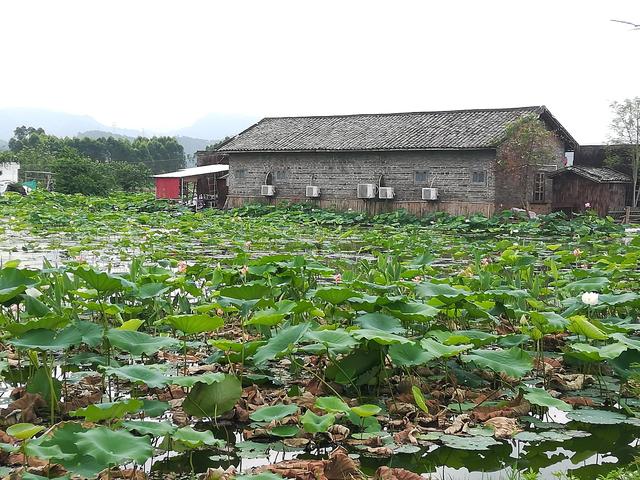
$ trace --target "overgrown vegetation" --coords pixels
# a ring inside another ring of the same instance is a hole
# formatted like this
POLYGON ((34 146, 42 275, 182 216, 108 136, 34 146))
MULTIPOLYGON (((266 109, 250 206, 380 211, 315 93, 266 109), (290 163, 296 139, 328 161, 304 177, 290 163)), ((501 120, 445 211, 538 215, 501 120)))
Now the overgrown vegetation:
POLYGON ((28 471, 53 478, 69 474, 87 477, 151 474, 161 478, 175 471, 213 479, 252 474, 265 478, 420 478, 417 474, 437 471, 447 478, 465 478, 464 470, 486 473, 487 478, 536 478, 539 469, 556 469, 578 478, 594 478, 631 463, 637 453, 640 340, 638 336, 640 238, 629 236, 611 220, 585 215, 569 221, 557 214, 529 220, 507 213, 493 218, 435 215, 421 220, 401 212, 370 218, 358 213, 334 213, 297 205, 282 208, 251 206, 228 212, 209 210, 194 213, 144 195, 70 196, 38 192, 25 198, 10 194, 0 199, 1 224, 0 315, 3 351, 2 373, 14 396, 0 409, 0 435, 6 472, 28 471), (37 259, 63 254, 63 263, 19 264, 16 259, 37 259), (293 452, 296 460, 269 462, 277 452, 293 452), (263 467, 248 472, 239 459, 252 459, 263 467), (617 458, 618 465, 599 461, 605 455, 617 458))
POLYGON ((62 138, 46 134, 42 128, 18 127, 9 143, 10 151, 0 153, 0 162, 19 162, 22 176, 31 177, 31 171, 34 178, 40 178, 42 172, 50 172, 54 174, 56 190, 62 193, 81 193, 87 195, 104 195, 114 190, 133 192, 150 187, 152 173, 157 173, 176 170, 184 167, 184 151, 175 138, 169 137, 138 138, 132 141, 110 137, 97 139, 68 137, 62 138))

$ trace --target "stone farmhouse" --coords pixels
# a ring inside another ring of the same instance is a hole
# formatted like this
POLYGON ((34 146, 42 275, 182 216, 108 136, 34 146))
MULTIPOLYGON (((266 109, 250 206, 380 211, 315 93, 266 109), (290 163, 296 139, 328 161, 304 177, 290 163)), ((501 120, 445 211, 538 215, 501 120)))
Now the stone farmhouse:
POLYGON ((556 135, 558 153, 549 162, 528 176, 527 197, 533 210, 546 213, 552 209, 553 184, 549 173, 566 166, 566 154, 575 150, 578 144, 545 106, 384 114, 265 118, 223 144, 217 151, 221 161, 229 164, 227 207, 237 207, 247 203, 264 202, 311 202, 320 207, 341 210, 363 211, 373 214, 401 208, 418 215, 436 211, 465 215, 476 213, 489 214, 512 207, 522 207, 520 172, 501 169, 497 162, 507 126, 524 115, 535 115, 556 135))

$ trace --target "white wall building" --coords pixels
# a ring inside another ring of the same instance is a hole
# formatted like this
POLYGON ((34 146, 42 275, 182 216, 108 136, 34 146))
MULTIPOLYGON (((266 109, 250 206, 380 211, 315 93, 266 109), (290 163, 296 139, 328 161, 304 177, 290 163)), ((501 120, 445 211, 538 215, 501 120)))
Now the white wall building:
POLYGON ((6 188, 9 183, 18 182, 18 178, 19 164, 15 162, 8 162, 4 163, 0 163, 0 194, 5 192, 6 188))

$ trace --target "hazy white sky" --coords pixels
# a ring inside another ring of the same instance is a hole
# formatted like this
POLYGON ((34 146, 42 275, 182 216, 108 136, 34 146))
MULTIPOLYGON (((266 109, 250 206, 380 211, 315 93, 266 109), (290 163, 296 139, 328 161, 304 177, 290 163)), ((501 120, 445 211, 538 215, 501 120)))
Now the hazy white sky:
POLYGON ((107 124, 133 128, 164 129, 183 127, 210 112, 240 113, 261 116, 406 111, 515 106, 545 104, 581 143, 602 142, 607 134, 610 101, 640 95, 640 32, 608 20, 615 18, 640 22, 640 0, 552 0, 332 1, 230 0, 226 1, 100 0, 4 0, 0 5, 1 18, 0 39, 0 107, 36 107, 90 115, 107 124))

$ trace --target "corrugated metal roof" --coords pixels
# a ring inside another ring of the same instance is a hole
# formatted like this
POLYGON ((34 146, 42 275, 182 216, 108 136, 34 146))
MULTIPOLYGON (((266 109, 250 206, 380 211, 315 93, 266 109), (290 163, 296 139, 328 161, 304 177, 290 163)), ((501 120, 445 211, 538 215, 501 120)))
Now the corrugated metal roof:
POLYGON ((607 167, 572 166, 571 166, 546 174, 551 177, 569 173, 574 173, 597 183, 631 183, 632 180, 630 176, 626 174, 607 167))
POLYGON ((154 178, 180 178, 203 175, 221 172, 229 170, 229 165, 225 164, 214 164, 205 166, 183 169, 178 171, 155 175, 154 174, 154 178))
POLYGON ((508 124, 527 114, 542 116, 556 128, 560 130, 563 137, 575 142, 544 106, 500 109, 466 110, 384 114, 369 114, 333 116, 286 117, 265 118, 221 146, 218 152, 269 151, 344 151, 384 150, 474 149, 494 148, 501 139, 508 124))

